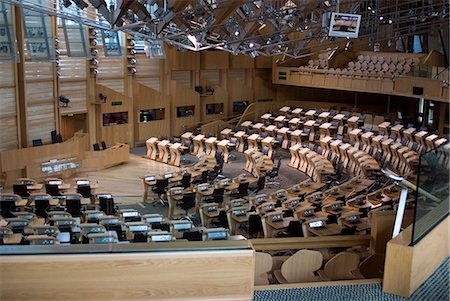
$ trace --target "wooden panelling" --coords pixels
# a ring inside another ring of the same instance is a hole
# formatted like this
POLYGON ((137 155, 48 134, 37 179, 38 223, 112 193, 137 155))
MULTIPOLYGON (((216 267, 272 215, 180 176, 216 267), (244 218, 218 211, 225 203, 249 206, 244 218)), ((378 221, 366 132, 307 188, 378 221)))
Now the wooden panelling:
POLYGON ((255 58, 255 68, 272 68, 272 57, 268 56, 259 56, 255 58))
POLYGON ((172 115, 171 120, 171 135, 180 135, 199 123, 201 114, 200 107, 200 98, 199 94, 192 89, 187 88, 176 81, 172 80, 170 83, 171 99, 171 109, 172 115), (177 106, 191 106, 195 106, 195 111, 193 116, 183 117, 177 117, 177 106))
POLYGON ((387 247, 383 283, 383 291, 393 294, 409 298, 413 293, 435 270, 449 255, 449 241, 448 237, 449 221, 449 216, 441 222, 422 239, 417 245, 410 246, 412 234, 412 225, 405 229, 397 236, 388 242, 387 247))
POLYGON ((54 130, 56 125, 55 122, 56 118, 55 113, 54 103, 56 100, 53 91, 53 81, 46 81, 44 82, 27 83, 26 88, 27 119, 28 127, 28 142, 30 146, 33 139, 41 139, 45 143, 51 143, 51 137, 50 132, 54 130))
POLYGON ((107 58, 99 56, 98 78, 100 79, 107 78, 114 78, 123 77, 124 75, 124 70, 123 59, 121 58, 113 58, 107 57, 107 58))
POLYGON ((80 131, 84 133, 88 133, 87 122, 87 114, 73 114, 75 115, 70 115, 62 116, 61 119, 61 124, 60 133, 62 136, 63 140, 66 140, 74 136, 75 132, 80 131))
POLYGON ((0 263, 2 274, 2 281, 0 285, 0 299, 7 300, 161 300, 251 300, 253 296, 254 266, 254 253, 252 249, 219 250, 144 252, 105 254, 56 255, 26 256, 1 256, 0 263))
POLYGON ((98 79, 97 83, 102 85, 119 93, 123 94, 125 90, 124 82, 123 78, 119 78, 117 79, 98 79))
POLYGON ((231 55, 229 56, 230 60, 230 69, 249 68, 253 68, 254 66, 254 58, 253 60, 250 56, 238 55, 231 55))
POLYGON ((175 47, 166 47, 166 55, 167 59, 165 60, 166 64, 166 70, 195 70, 199 68, 200 64, 200 52, 187 51, 185 52, 177 51, 175 47))
POLYGON ((14 149, 18 147, 17 123, 16 102, 16 97, 15 88, 0 88, 0 151, 9 150, 14 149))
POLYGON ((172 117, 170 105, 170 97, 141 84, 136 83, 133 87, 133 96, 136 109, 135 114, 135 118, 137 125, 137 135, 136 140, 143 141, 153 136, 160 137, 158 136, 167 135, 170 131, 171 119, 172 117), (140 110, 147 109, 158 109, 163 107, 165 110, 165 118, 162 120, 157 120, 141 123, 139 117, 140 110))
POLYGON ((107 99, 106 103, 97 105, 101 107, 97 116, 97 123, 100 128, 101 140, 105 141, 107 145, 118 143, 125 143, 129 144, 133 143, 133 125, 134 119, 132 113, 132 99, 108 87, 98 84, 96 87, 96 93, 106 95, 107 99), (115 112, 128 112, 128 124, 120 124, 105 126, 103 126, 103 114, 108 113, 112 113, 115 112), (114 102, 121 102, 121 105, 112 105, 114 102))
POLYGON ((145 77, 159 77, 160 75, 161 68, 160 67, 161 63, 161 59, 152 59, 142 54, 138 54, 140 55, 136 55, 137 65, 136 63, 136 68, 137 72, 135 76, 136 78, 145 77))
POLYGON ((60 78, 62 82, 66 79, 80 79, 78 80, 86 79, 87 75, 86 73, 87 68, 87 64, 88 64, 86 59, 72 58, 61 56, 60 59, 60 64, 61 62, 60 69, 61 74, 60 78))
POLYGON ((223 51, 202 51, 204 52, 200 52, 201 59, 200 60, 200 69, 227 69, 229 64, 229 55, 227 52, 223 51))
POLYGON ((209 84, 220 85, 220 71, 218 70, 200 70, 200 83, 202 84, 207 83, 209 84))
POLYGON ((15 73, 14 67, 14 63, 6 62, 1 62, 0 65, 0 87, 11 87, 15 86, 15 79, 14 75, 15 73))
POLYGON ((25 65, 25 77, 27 81, 37 81, 48 80, 52 81, 53 80, 54 72, 53 63, 47 62, 26 62, 25 65))
POLYGON ((192 78, 191 80, 192 73, 191 75, 192 72, 188 70, 176 70, 171 72, 171 78, 173 81, 177 81, 180 85, 182 85, 186 87, 192 87, 192 78))
POLYGON ((276 99, 276 91, 275 87, 271 84, 271 69, 254 69, 254 81, 253 85, 254 95, 255 100, 262 99, 276 99))
POLYGON ((87 111, 87 104, 86 98, 87 94, 86 87, 86 81, 74 82, 62 82, 60 85, 60 95, 63 95, 71 100, 67 107, 60 107, 60 114, 66 114, 83 113, 87 111))
POLYGON ((144 85, 155 90, 160 91, 161 89, 160 81, 160 77, 138 77, 140 78, 136 78, 136 82, 140 84, 144 85))
POLYGON ((210 96, 202 97, 200 98, 201 104, 201 115, 202 113, 201 119, 202 123, 215 120, 229 116, 229 108, 228 95, 227 91, 219 86, 214 86, 214 94, 210 96), (223 103, 223 114, 212 114, 206 115, 206 108, 207 104, 215 104, 218 103, 223 103))
POLYGON ((228 72, 228 77, 236 81, 243 82, 247 81, 246 80, 246 74, 245 69, 229 69, 228 72))
POLYGON ((229 78, 228 79, 228 90, 230 102, 231 106, 233 101, 241 101, 245 100, 250 102, 254 101, 254 99, 253 90, 247 87, 242 85, 242 82, 229 78))

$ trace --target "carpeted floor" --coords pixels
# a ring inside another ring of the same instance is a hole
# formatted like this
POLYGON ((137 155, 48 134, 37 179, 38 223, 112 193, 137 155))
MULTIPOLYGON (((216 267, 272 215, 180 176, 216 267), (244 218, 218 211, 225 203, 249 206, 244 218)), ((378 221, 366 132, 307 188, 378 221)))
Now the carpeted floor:
POLYGON ((318 287, 285 289, 273 290, 263 290, 255 291, 254 296, 254 301, 296 301, 300 300, 315 301, 335 301, 339 300, 346 301, 401 301, 405 300, 414 301, 446 301, 450 299, 449 290, 449 267, 450 261, 449 256, 432 275, 409 299, 382 292, 381 284, 364 284, 341 286, 318 287))

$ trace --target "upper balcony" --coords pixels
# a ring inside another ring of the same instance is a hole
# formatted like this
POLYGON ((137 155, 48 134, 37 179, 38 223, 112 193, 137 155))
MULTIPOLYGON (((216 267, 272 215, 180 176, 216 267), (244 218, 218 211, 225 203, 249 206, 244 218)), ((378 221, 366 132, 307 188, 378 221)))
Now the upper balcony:
POLYGON ((350 53, 345 52, 335 56, 325 53, 319 54, 318 58, 296 62, 298 66, 293 66, 292 62, 287 66, 273 66, 272 82, 276 84, 321 88, 396 95, 414 97, 423 97, 430 100, 449 102, 449 69, 443 67, 442 58, 438 52, 434 51, 427 55, 418 54, 372 52, 363 51, 350 53))

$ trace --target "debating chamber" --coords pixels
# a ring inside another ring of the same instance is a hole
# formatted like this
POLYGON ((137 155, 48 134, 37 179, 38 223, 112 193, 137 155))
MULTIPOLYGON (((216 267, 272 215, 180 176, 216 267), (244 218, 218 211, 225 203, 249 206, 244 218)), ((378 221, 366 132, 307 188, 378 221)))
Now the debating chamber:
POLYGON ((397 301, 449 301, 449 209, 450 157, 449 0, 0 0, 0 300, 114 300, 397 301))

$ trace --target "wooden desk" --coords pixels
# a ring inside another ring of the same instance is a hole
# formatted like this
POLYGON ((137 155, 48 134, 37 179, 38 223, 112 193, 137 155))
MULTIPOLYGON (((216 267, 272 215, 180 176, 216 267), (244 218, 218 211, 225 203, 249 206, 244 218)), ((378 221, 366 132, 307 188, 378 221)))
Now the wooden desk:
POLYGON ((6 245, 19 245, 22 240, 22 234, 17 233, 13 233, 13 234, 3 237, 3 244, 6 245))
POLYGON ((253 129, 258 133, 260 133, 262 129, 264 126, 264 124, 262 123, 257 123, 253 125, 253 129))
POLYGON ((314 115, 316 114, 316 110, 309 110, 305 113, 305 117, 308 119, 314 119, 314 115))
POLYGON ((240 124, 241 129, 245 129, 244 130, 248 128, 252 125, 252 122, 250 121, 245 121, 240 124))
POLYGON ((311 228, 309 225, 306 225, 308 231, 313 234, 317 236, 327 236, 338 235, 341 233, 342 227, 336 224, 328 224, 323 228, 319 229, 315 228, 311 228))
POLYGON ((36 183, 36 184, 31 185, 27 185, 27 189, 30 190, 41 190, 43 188, 43 184, 36 183))
POLYGON ((243 152, 244 150, 245 143, 244 140, 245 132, 243 131, 239 131, 234 134, 235 139, 236 137, 238 141, 237 150, 239 152, 243 152))
POLYGON ((342 220, 342 224, 346 227, 351 228, 356 226, 356 231, 361 232, 361 231, 365 231, 371 229, 371 225, 370 225, 368 217, 364 217, 366 218, 360 218, 359 221, 355 223, 349 222, 344 219, 342 220))
POLYGON ((154 137, 152 137, 147 140, 146 141, 147 152, 146 157, 152 160, 156 160, 157 152, 157 148, 158 138, 154 137))
POLYGON ((291 108, 288 106, 284 106, 278 110, 282 113, 287 113, 291 108))
POLYGON ((258 143, 257 143, 259 136, 259 134, 253 134, 247 137, 247 141, 248 145, 247 150, 254 149, 254 150, 258 150, 258 143))
POLYGON ((260 118, 261 119, 265 121, 271 120, 270 119, 272 116, 272 114, 268 113, 263 114, 260 118))
POLYGON ((302 108, 297 108, 293 110, 292 113, 293 116, 300 117, 300 115, 303 110, 302 108))
POLYGON ((215 137, 210 137, 205 140, 206 152, 207 155, 215 156, 216 152, 216 148, 215 144, 217 140, 217 138, 215 137))
POLYGON ((203 139, 206 137, 203 135, 199 134, 193 138, 194 149, 193 150, 193 154, 196 155, 201 152, 203 152, 204 147, 203 146, 203 139))
POLYGON ((81 164, 79 171, 85 172, 90 171, 96 171, 100 170, 121 164, 130 160, 130 146, 126 144, 122 143, 116 143, 115 145, 101 151, 88 151, 84 153, 85 156, 81 164))
POLYGON ((232 129, 228 128, 223 129, 220 133, 222 136, 222 138, 227 138, 227 139, 231 138, 232 133, 232 129))
POLYGON ((301 144, 296 144, 292 146, 289 149, 291 155, 291 159, 289 164, 288 165, 292 167, 297 169, 299 166, 300 160, 298 152, 302 147, 301 144))
POLYGON ((274 136, 277 129, 275 125, 269 125, 265 128, 265 132, 272 136, 274 136))
POLYGON ((288 136, 289 128, 285 127, 281 127, 277 132, 278 135, 282 135, 283 136, 283 140, 281 144, 281 146, 283 149, 287 149, 289 144, 289 138, 288 136))

